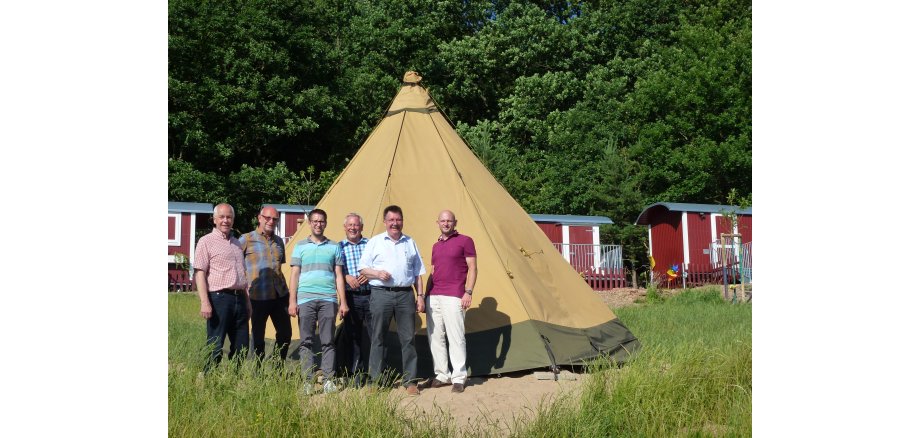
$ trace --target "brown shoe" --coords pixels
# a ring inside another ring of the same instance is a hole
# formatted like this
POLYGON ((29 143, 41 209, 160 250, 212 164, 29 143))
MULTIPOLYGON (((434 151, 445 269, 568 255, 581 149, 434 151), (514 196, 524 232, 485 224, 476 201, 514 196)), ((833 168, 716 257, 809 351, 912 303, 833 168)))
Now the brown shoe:
POLYGON ((452 393, 460 393, 464 392, 464 384, 458 383, 454 383, 452 386, 452 393))
POLYGON ((447 386, 451 386, 451 384, 446 382, 443 382, 435 378, 431 378, 431 379, 428 383, 427 387, 430 388, 438 388, 447 386))
POLYGON ((407 394, 411 396, 417 396, 421 393, 420 392, 418 388, 417 385, 413 384, 406 388, 407 394))

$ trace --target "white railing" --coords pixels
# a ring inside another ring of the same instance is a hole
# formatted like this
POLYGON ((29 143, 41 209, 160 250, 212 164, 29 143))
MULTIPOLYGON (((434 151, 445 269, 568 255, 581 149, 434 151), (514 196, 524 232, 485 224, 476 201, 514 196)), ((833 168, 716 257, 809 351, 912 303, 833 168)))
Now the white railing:
POLYGON ((570 244, 554 243, 553 245, 572 266, 580 273, 588 272, 597 273, 610 270, 621 270, 623 266, 621 245, 603 244, 598 245, 590 244, 570 244))

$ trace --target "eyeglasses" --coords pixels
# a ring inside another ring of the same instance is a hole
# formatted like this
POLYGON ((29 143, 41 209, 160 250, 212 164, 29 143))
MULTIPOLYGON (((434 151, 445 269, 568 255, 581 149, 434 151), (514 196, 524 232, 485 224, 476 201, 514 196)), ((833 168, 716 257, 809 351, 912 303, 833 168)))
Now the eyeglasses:
POLYGON ((274 217, 262 215, 260 215, 266 222, 279 220, 279 217, 274 217))
POLYGON ((327 222, 324 220, 319 221, 317 220, 311 220, 310 222, 314 224, 324 224, 327 222))

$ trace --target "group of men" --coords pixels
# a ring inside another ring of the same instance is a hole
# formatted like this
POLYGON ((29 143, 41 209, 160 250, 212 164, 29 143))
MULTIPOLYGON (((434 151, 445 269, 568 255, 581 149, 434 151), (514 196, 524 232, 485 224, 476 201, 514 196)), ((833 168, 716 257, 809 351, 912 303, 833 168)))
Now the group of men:
POLYGON ((336 318, 342 318, 351 341, 352 362, 346 365, 358 384, 366 383, 360 376, 368 376, 373 384, 383 384, 387 377, 384 373, 385 336, 391 321, 395 318, 402 359, 402 383, 408 395, 419 395, 419 386, 431 388, 451 386, 453 392, 463 392, 467 378, 464 316, 470 306, 477 275, 475 244, 472 239, 456 231, 457 219, 453 212, 444 209, 436 219, 441 234, 432 248, 432 271, 424 288, 422 278, 426 270, 415 240, 403 233, 403 212, 398 205, 389 205, 383 212, 385 231, 369 239, 363 236, 363 218, 355 212, 347 214, 344 222, 345 240, 336 242, 326 238, 327 213, 320 209, 311 210, 307 218, 312 235, 295 244, 291 258, 291 275, 287 284, 280 268, 286 263, 283 239, 273 233, 280 215, 274 207, 264 206, 259 213, 257 229, 236 239, 231 235, 235 213, 230 204, 219 204, 214 211, 214 230, 200 239, 195 251, 194 276, 201 304, 201 316, 206 319, 207 336, 210 352, 203 374, 220 362, 225 336, 230 342, 229 358, 237 357, 249 344, 248 321, 252 321, 253 350, 261 363, 265 355, 265 326, 270 317, 276 330, 275 364, 283 364, 293 335, 289 316, 298 316, 300 339, 298 347, 306 392, 312 393, 315 367, 313 345, 317 336, 321 352, 320 368, 324 376, 323 393, 336 392, 334 334, 336 318), (415 348, 415 313, 426 313, 428 339, 433 359, 434 377, 420 385, 417 376, 417 354, 415 348))

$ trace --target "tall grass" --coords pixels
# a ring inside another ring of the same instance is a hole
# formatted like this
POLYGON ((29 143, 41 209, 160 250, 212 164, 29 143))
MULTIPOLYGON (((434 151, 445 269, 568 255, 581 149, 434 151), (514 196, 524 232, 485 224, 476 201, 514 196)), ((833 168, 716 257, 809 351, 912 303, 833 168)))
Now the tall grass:
POLYGON ((398 399, 388 397, 388 391, 378 391, 366 388, 360 390, 348 389, 336 394, 312 396, 302 395, 303 384, 298 365, 294 364, 280 372, 267 366, 260 368, 255 361, 249 360, 237 366, 225 360, 202 381, 196 379, 206 356, 204 322, 198 317, 199 303, 193 294, 169 294, 169 435, 177 437, 287 437, 291 436, 336 437, 421 436, 444 437, 456 435, 451 424, 442 417, 419 417, 398 408, 398 399))
MULTIPOLYGON (((542 406, 533 422, 513 424, 510 433, 515 436, 746 436, 751 434, 752 384, 751 306, 723 303, 716 288, 660 298, 644 305, 617 309, 617 315, 643 343, 643 349, 619 369, 600 359, 591 365, 591 373, 579 396, 562 397, 542 406)), ((169 436, 221 437, 242 436, 365 436, 487 436, 499 434, 498 426, 489 424, 460 429, 448 420, 448 413, 437 412, 422 416, 399 407, 398 398, 388 396, 389 391, 353 390, 311 397, 302 395, 303 382, 294 363, 283 374, 269 368, 259 369, 253 360, 236 367, 224 360, 203 382, 195 379, 204 362, 205 323, 198 316, 198 299, 192 294, 169 294, 169 436)))
POLYGON ((596 361, 591 366, 591 373, 580 397, 561 398, 543 410, 533 423, 516 432, 515 436, 750 436, 752 432, 752 305, 733 305, 722 301, 717 288, 685 292, 669 298, 660 298, 653 304, 616 309, 617 315, 643 343, 643 349, 620 369, 604 361, 596 361))

